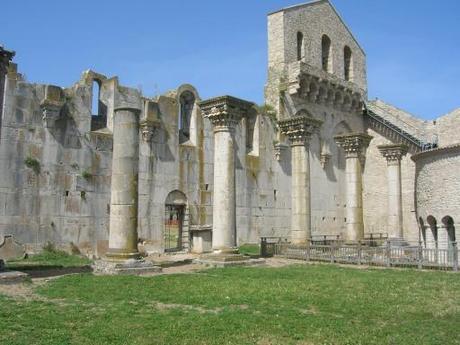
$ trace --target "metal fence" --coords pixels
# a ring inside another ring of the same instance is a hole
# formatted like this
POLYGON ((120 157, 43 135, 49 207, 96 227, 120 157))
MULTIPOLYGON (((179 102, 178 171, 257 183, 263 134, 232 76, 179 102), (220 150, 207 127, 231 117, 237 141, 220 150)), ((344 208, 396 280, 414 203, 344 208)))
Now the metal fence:
POLYGON ((287 238, 269 237, 263 237, 261 240, 261 255, 265 257, 275 256, 308 261, 321 261, 325 262, 364 265, 394 267, 410 267, 449 270, 458 271, 459 267, 459 258, 460 254, 456 242, 451 242, 447 248, 440 249, 436 245, 428 246, 424 243, 420 243, 412 244, 407 242, 395 244, 390 241, 385 241, 380 245, 376 245, 374 240, 370 241, 362 241, 351 244, 340 241, 332 241, 326 244, 318 244, 318 241, 313 241, 307 245, 301 246, 290 244, 287 238))

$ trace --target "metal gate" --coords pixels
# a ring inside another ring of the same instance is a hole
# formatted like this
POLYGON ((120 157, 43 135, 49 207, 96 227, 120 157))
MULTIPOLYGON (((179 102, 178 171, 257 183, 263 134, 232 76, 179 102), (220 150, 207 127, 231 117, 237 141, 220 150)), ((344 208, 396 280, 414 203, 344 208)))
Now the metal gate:
POLYGON ((182 229, 184 210, 184 205, 165 205, 165 224, 164 237, 165 251, 180 251, 182 248, 182 229))

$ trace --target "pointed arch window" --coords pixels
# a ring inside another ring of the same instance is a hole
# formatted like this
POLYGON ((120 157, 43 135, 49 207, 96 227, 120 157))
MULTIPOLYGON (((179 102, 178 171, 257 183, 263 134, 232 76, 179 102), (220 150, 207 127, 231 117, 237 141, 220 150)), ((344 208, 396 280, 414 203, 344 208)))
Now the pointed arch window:
POLYGON ((301 61, 305 56, 304 45, 304 37, 302 33, 303 32, 297 32, 297 61, 301 61))
POLYGON ((180 104, 180 110, 178 128, 179 126, 179 143, 183 143, 190 140, 190 127, 192 112, 194 107, 195 101, 195 97, 192 92, 187 90, 183 92, 180 96, 179 100, 180 104))
POLYGON ((98 80, 94 79, 92 83, 92 97, 91 112, 92 116, 98 116, 100 112, 100 92, 101 84, 98 80))
POLYGON ((321 44, 322 48, 322 69, 328 73, 332 73, 332 61, 331 46, 331 42, 330 38, 326 35, 323 35, 321 44))
POLYGON ((352 53, 351 49, 347 46, 345 46, 344 49, 344 76, 345 80, 350 81, 354 80, 353 79, 353 68, 352 53))

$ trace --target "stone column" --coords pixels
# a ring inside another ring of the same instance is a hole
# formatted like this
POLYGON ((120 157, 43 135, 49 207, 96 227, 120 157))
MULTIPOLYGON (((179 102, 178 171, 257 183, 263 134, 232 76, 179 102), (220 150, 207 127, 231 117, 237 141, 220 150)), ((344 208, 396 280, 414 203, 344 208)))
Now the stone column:
POLYGON ((114 110, 113 145, 110 220, 109 247, 106 257, 117 259, 139 258, 139 253, 137 247, 138 237, 137 233, 138 207, 138 178, 139 156, 139 114, 140 110, 132 108, 123 107, 114 110))
POLYGON ((402 200, 401 168, 401 159, 407 152, 407 146, 402 144, 392 144, 388 145, 384 145, 378 146, 378 148, 387 161, 388 199, 388 235, 390 239, 403 239, 403 223, 402 200))
POLYGON ((334 137, 338 146, 343 148, 345 152, 346 166, 346 228, 345 241, 355 241, 362 240, 364 236, 364 230, 362 198, 362 165, 364 161, 364 153, 372 137, 366 134, 357 133, 334 137))
POLYGON ((286 135, 289 139, 291 144, 291 167, 292 171, 291 182, 292 187, 291 194, 291 243, 297 245, 302 245, 308 243, 311 239, 311 221, 310 188, 310 172, 309 149, 309 142, 312 134, 318 129, 322 122, 305 115, 300 115, 289 119, 280 121, 279 124, 282 134, 286 135))
POLYGON ((212 248, 215 253, 234 253, 236 245, 236 205, 235 182, 235 153, 234 138, 235 128, 242 117, 246 115, 247 111, 252 105, 251 103, 228 96, 224 96, 204 101, 199 104, 204 116, 210 120, 214 129, 214 162, 213 207, 213 221, 212 248))

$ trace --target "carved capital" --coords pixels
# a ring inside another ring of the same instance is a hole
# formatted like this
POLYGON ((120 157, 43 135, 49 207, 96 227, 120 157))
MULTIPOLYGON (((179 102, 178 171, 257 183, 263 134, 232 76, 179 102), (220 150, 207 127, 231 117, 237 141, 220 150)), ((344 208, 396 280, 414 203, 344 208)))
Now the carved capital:
POLYGON ((372 138, 372 137, 366 134, 362 133, 355 133, 351 134, 337 136, 334 138, 338 146, 344 149, 346 158, 363 158, 365 149, 367 148, 372 138))
POLYGON ((248 112, 253 106, 254 104, 240 99, 229 96, 223 96, 200 102, 199 105, 204 117, 209 119, 213 125, 215 131, 224 130, 233 130, 236 126, 242 117, 246 116, 248 112))
POLYGON ((382 145, 378 146, 378 148, 382 155, 386 158, 387 162, 388 165, 399 164, 403 156, 407 154, 408 148, 406 145, 402 144, 391 144, 387 145, 382 145))
POLYGON ((291 143, 291 146, 307 145, 308 144, 312 134, 316 132, 323 122, 306 115, 298 115, 291 118, 284 120, 279 121, 279 126, 282 134, 286 135, 289 139, 291 143))
POLYGON ((160 126, 158 122, 151 121, 145 120, 140 123, 140 128, 142 139, 143 141, 147 142, 151 142, 153 139, 155 132, 160 126))

